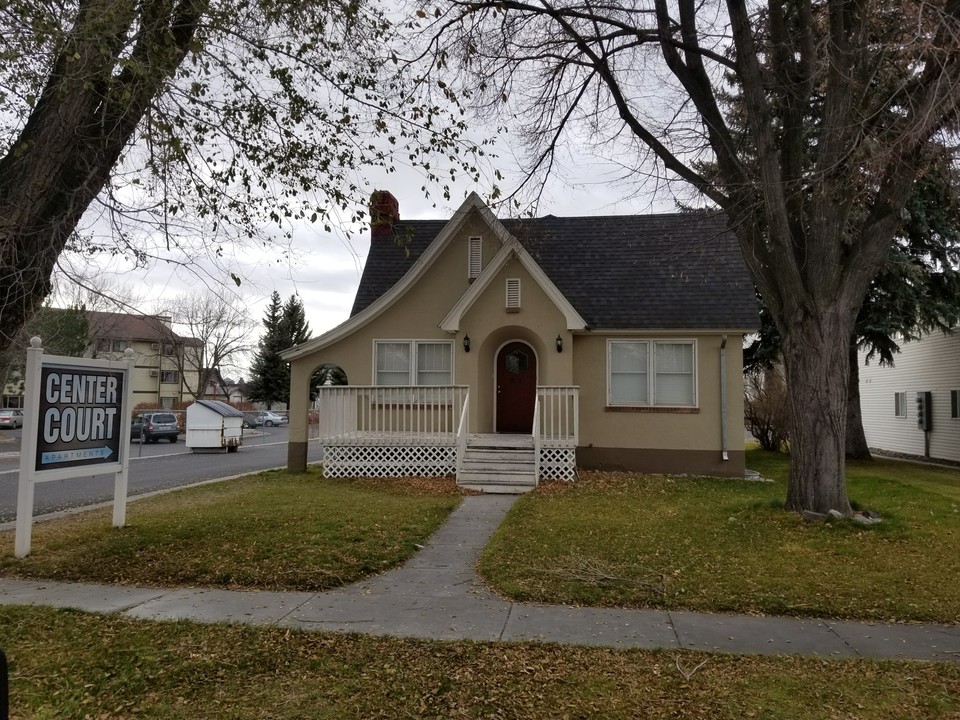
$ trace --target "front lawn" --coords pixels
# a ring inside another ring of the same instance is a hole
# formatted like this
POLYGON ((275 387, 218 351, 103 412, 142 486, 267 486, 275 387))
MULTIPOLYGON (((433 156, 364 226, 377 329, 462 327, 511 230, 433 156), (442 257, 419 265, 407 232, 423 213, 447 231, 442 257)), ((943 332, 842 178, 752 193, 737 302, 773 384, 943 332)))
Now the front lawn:
POLYGON ((849 522, 811 523, 781 509, 786 493, 787 457, 757 450, 748 452, 747 464, 775 482, 590 473, 577 483, 549 483, 519 501, 484 552, 479 569, 492 585, 512 599, 564 604, 647 607, 866 619, 956 622, 960 613, 960 497, 960 471, 886 460, 848 465, 849 494, 858 507, 880 511, 885 521, 869 528, 849 522))
POLYGON ((812 720, 906 720, 956 718, 960 712, 960 667, 946 664, 749 656, 511 643, 436 642, 304 632, 279 628, 140 621, 50 609, 0 607, 0 642, 10 659, 11 707, 14 718, 63 718, 195 720, 275 720, 377 718, 601 718, 612 720, 634 718, 812 720))
POLYGON ((112 528, 110 509, 94 511, 34 525, 32 554, 21 561, 13 556, 14 531, 0 533, 0 574, 9 576, 153 586, 185 586, 314 591, 341 585, 402 563, 435 531, 461 499, 453 480, 327 480, 317 468, 301 475, 274 471, 244 478, 182 490, 129 504, 126 528, 112 528))

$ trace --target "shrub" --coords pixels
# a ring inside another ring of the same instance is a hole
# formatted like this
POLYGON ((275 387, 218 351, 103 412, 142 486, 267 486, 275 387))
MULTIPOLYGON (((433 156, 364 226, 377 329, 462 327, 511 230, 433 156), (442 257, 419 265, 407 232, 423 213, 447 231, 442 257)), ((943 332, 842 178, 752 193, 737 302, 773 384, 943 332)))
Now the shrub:
POLYGON ((745 379, 745 426, 758 441, 763 449, 777 452, 787 449, 789 438, 790 406, 785 379, 778 368, 770 368, 748 374, 745 379))

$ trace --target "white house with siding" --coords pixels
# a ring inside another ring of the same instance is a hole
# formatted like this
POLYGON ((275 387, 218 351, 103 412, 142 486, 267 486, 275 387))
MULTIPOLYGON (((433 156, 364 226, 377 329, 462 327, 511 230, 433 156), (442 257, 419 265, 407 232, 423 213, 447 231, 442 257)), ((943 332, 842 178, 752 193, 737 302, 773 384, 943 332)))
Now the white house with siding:
POLYGON ((864 353, 860 355, 860 387, 863 422, 868 446, 881 450, 960 462, 960 327, 948 334, 937 332, 916 341, 902 343, 893 367, 881 367, 875 360, 864 367, 864 353), (930 403, 929 430, 919 428, 918 397, 926 393, 930 403))

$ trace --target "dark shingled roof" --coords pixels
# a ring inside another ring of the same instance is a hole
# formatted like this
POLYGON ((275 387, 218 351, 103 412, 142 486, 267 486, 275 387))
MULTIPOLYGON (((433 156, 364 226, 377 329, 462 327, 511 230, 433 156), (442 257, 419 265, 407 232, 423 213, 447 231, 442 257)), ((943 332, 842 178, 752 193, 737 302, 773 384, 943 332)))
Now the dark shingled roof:
POLYGON ((189 346, 197 346, 202 345, 202 340, 178 335, 158 316, 94 311, 87 311, 87 315, 91 336, 98 338, 107 338, 138 341, 181 342, 189 346))
MULTIPOLYGON (((702 212, 638 216, 554 217, 500 221, 515 236, 592 329, 698 329, 725 328, 751 329, 759 326, 754 287, 743 262, 734 234, 726 229, 725 215, 702 212)), ((394 229, 398 243, 379 237, 372 242, 351 315, 363 310, 398 282, 448 222, 443 220, 400 220, 394 229)))

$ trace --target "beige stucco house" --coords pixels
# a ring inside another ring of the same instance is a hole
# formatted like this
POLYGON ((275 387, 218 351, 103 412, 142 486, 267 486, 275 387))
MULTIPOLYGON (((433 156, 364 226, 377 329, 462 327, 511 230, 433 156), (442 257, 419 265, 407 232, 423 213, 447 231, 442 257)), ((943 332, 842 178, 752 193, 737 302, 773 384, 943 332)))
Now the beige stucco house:
POLYGON ((320 389, 320 431, 328 474, 365 475, 459 472, 469 438, 494 434, 528 436, 537 455, 536 476, 571 477, 574 467, 735 476, 744 474, 743 431, 742 336, 758 326, 754 290, 724 216, 711 212, 642 216, 570 217, 501 220, 473 193, 449 220, 400 220, 397 199, 380 190, 371 197, 371 247, 350 318, 340 326, 283 354, 292 363, 289 468, 305 469, 310 374, 330 362, 346 371, 348 387, 320 389))

